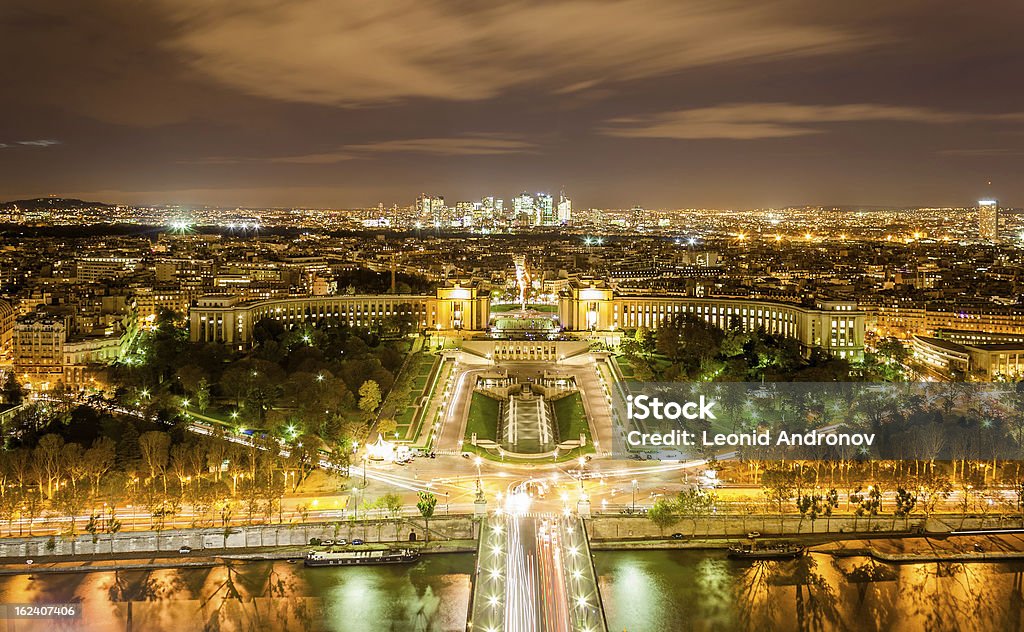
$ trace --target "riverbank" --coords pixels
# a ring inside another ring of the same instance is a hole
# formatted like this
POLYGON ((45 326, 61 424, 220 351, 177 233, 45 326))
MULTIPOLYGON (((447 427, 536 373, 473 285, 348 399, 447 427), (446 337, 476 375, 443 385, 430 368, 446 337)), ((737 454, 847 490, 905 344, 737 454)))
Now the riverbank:
MULTIPOLYGON (((809 552, 829 554, 835 557, 868 557, 889 563, 960 562, 986 562, 1024 560, 1024 531, 1012 533, 986 533, 921 535, 916 533, 890 534, 875 537, 863 534, 810 534, 763 538, 763 540, 792 542, 805 546, 809 552)), ((750 539, 728 536, 675 539, 671 538, 608 540, 590 543, 594 551, 652 550, 723 550, 740 542, 749 543, 750 539)))
MULTIPOLYGON (((172 556, 164 554, 142 553, 131 555, 48 556, 32 560, 31 565, 24 559, 0 559, 0 575, 15 575, 49 573, 82 573, 108 571, 127 571, 178 568, 208 568, 233 562, 290 561, 300 564, 311 546, 279 546, 245 550, 227 549, 210 549, 172 556)), ((372 544, 360 546, 359 551, 397 547, 413 548, 425 555, 459 553, 476 553, 476 540, 449 540, 444 542, 419 543, 397 542, 390 544, 372 544)))

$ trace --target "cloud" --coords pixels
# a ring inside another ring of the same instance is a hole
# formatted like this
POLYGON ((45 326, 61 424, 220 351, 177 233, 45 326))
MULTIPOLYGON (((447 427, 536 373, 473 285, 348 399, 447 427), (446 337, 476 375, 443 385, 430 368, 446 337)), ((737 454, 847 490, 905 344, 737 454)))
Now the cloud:
POLYGON ((266 162, 292 164, 330 164, 373 156, 379 154, 419 154, 437 156, 480 156, 536 152, 538 145, 512 136, 496 134, 474 134, 454 137, 398 139, 368 143, 344 145, 333 151, 265 158, 236 158, 221 156, 204 157, 190 162, 194 164, 220 165, 253 162, 266 162))
POLYGON ((307 164, 325 164, 349 160, 374 154, 393 153, 420 154, 439 156, 478 156, 534 152, 537 145, 513 138, 485 135, 442 138, 401 139, 362 144, 344 145, 339 151, 278 158, 272 162, 307 164))
POLYGON ((378 0, 374 2, 322 0, 300 2, 233 0, 211 3, 206 0, 159 0, 158 5, 178 31, 162 44, 196 70, 219 83, 254 95, 288 101, 352 105, 418 98, 469 101, 492 98, 520 85, 546 85, 552 91, 571 91, 598 84, 665 75, 685 69, 734 62, 753 62, 849 51, 877 41, 861 32, 798 22, 786 3, 682 0, 572 0, 565 2, 514 0, 497 3, 455 3, 438 0, 378 0))
POLYGON ((959 148, 940 150, 938 154, 944 156, 972 158, 1013 157, 1024 156, 1024 149, 1004 148, 959 148))
POLYGON ((809 105, 785 103, 733 103, 640 116, 610 119, 601 132, 609 136, 639 138, 692 139, 723 139, 746 140, 793 137, 824 133, 828 124, 866 122, 905 122, 923 124, 945 124, 975 121, 1021 121, 1021 115, 1016 113, 1000 114, 979 114, 945 111, 929 108, 871 104, 809 105))
POLYGON ((39 147, 44 148, 60 144, 60 141, 49 139, 39 139, 37 140, 27 140, 17 141, 10 143, 0 143, 0 149, 7 148, 13 148, 18 146, 31 147, 39 147))

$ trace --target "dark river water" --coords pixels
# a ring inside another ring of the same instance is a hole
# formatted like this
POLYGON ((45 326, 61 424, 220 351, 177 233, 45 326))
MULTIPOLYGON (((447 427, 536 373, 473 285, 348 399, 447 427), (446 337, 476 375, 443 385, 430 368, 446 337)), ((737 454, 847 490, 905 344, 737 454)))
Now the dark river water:
MULTIPOLYGON (((609 628, 613 632, 700 630, 1024 630, 1024 563, 886 565, 863 558, 836 559, 818 554, 783 562, 733 562, 718 552, 697 551, 597 552, 596 561, 609 628)), ((325 630, 348 632, 464 630, 470 595, 471 555, 432 555, 411 566, 392 566, 306 569, 299 564, 261 562, 211 568, 0 577, 0 603, 81 602, 83 614, 77 621, 39 623, 25 620, 0 621, 0 632, 77 630, 102 631, 246 631, 325 630)))

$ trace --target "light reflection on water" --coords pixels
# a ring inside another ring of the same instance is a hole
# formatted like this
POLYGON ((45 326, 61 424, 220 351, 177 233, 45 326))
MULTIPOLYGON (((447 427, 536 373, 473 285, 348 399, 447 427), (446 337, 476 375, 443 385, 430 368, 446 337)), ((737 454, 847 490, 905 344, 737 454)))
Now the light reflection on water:
MULTIPOLYGON (((817 553, 798 560, 771 562, 736 562, 715 551, 625 551, 596 553, 596 563, 610 631, 751 630, 896 630, 909 632, 951 630, 1024 630, 1024 562, 981 564, 927 564, 887 565, 864 558, 835 559, 817 553)), ((449 631, 466 629, 473 555, 424 556, 416 565, 305 569, 302 565, 283 562, 250 562, 204 569, 182 569, 0 577, 0 603, 50 603, 82 601, 84 615, 78 622, 0 622, 0 630, 57 632, 158 631, 282 632, 288 630, 321 630, 327 632, 449 631)))
POLYGON ((610 630, 636 632, 675 630, 903 630, 908 632, 958 630, 1024 630, 1024 562, 973 564, 942 563, 887 565, 865 558, 834 559, 830 556, 813 554, 798 560, 744 562, 728 560, 723 553, 703 551, 634 551, 598 553, 596 562, 610 630))
POLYGON ((251 562, 207 568, 89 573, 0 576, 0 603, 59 603, 81 601, 83 616, 75 621, 37 623, 19 619, 11 630, 56 632, 161 631, 215 630, 221 632, 316 630, 335 632, 436 631, 465 630, 473 559, 470 555, 425 556, 418 564, 335 569, 315 568, 284 562, 251 562))

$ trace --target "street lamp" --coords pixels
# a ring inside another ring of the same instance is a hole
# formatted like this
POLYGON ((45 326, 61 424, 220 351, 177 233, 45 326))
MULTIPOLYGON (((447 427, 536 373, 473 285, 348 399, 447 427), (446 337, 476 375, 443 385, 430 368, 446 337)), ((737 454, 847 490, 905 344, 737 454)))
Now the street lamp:
POLYGON ((365 455, 362 457, 363 469, 363 488, 365 488, 367 484, 366 474, 367 462, 367 458, 365 455))
POLYGON ((636 513, 636 493, 638 489, 638 482, 636 479, 632 479, 632 513, 636 513))
POLYGON ((479 492, 481 488, 481 472, 480 467, 481 469, 482 459, 478 456, 473 460, 477 470, 477 479, 476 483, 477 491, 479 492))

